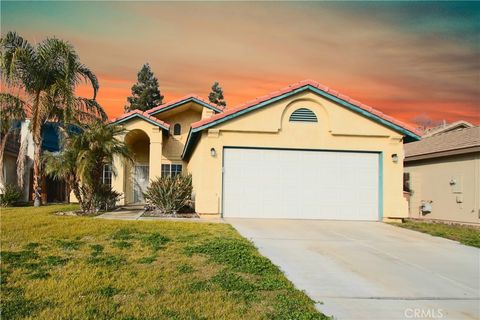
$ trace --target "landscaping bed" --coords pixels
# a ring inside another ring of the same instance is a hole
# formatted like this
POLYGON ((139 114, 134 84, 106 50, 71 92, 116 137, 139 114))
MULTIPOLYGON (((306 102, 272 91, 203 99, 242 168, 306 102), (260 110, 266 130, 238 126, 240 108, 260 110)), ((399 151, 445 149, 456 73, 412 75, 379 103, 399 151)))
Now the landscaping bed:
POLYGON ((439 222, 426 222, 414 220, 407 220, 403 223, 393 223, 392 225, 429 234, 433 236, 443 237, 448 239, 457 241, 463 244, 475 247, 480 248, 480 228, 472 226, 456 224, 450 224, 439 222))
POLYGON ((195 223, 171 221, 130 221, 102 220, 86 217, 55 216, 55 212, 76 210, 75 206, 57 205, 38 208, 9 208, 1 210, 1 253, 2 319, 221 319, 328 319, 314 308, 314 302, 302 292, 294 288, 279 269, 259 253, 251 243, 242 237, 228 224, 195 223))

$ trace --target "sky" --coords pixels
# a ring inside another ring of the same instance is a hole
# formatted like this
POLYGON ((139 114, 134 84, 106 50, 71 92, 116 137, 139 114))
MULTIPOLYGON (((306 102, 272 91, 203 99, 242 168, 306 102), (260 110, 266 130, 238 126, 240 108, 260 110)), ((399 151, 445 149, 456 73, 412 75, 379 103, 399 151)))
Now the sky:
MULTIPOLYGON (((149 62, 160 84, 160 89, 167 102, 191 93, 207 98, 213 81, 220 81, 229 108, 305 79, 312 79, 408 123, 412 123, 418 116, 438 121, 465 120, 480 124, 480 2, 174 2, 140 2, 136 1, 110 2, 43 1, 37 2, 1 1, 1 32, 15 31, 34 44, 48 37, 56 37, 69 41, 76 49, 83 63, 95 72, 100 82, 100 89, 97 99, 111 117, 121 114, 138 71, 144 63, 149 62)), ((92 96, 89 87, 82 87, 77 91, 84 96, 92 96)))

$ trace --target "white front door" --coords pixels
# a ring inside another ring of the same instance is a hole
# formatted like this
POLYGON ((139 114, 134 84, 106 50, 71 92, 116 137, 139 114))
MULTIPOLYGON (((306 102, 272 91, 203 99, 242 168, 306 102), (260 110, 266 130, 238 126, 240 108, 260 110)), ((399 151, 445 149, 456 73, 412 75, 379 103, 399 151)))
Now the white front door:
POLYGON ((379 220, 379 153, 373 153, 324 151, 226 148, 224 152, 223 201, 223 217, 258 218, 361 220, 379 220))
POLYGON ((146 189, 148 186, 149 180, 149 166, 147 165, 142 165, 136 164, 134 167, 133 190, 133 197, 134 203, 143 203, 144 201, 143 192, 147 190, 146 189))

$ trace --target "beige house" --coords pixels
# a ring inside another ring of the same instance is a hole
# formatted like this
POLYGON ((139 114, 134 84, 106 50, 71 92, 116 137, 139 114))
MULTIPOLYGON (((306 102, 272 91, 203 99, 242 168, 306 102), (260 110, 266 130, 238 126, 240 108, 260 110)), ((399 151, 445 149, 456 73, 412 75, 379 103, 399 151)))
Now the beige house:
POLYGON ((440 131, 417 142, 410 143, 405 145, 405 188, 411 191, 409 211, 412 218, 450 221, 476 224, 480 224, 480 127, 472 127, 467 126, 451 130, 440 131))
POLYGON ((123 124, 128 132, 122 139, 131 146, 135 154, 134 164, 127 166, 117 159, 114 164, 118 175, 112 178, 112 187, 125 195, 122 204, 143 203, 142 192, 155 177, 189 172, 192 176, 196 211, 201 214, 216 214, 226 217, 307 219, 374 220, 408 217, 407 201, 402 197, 403 143, 420 139, 414 129, 399 121, 316 82, 303 81, 236 107, 225 109, 204 101, 196 96, 188 96, 143 112, 136 110, 114 119, 112 123, 123 124))

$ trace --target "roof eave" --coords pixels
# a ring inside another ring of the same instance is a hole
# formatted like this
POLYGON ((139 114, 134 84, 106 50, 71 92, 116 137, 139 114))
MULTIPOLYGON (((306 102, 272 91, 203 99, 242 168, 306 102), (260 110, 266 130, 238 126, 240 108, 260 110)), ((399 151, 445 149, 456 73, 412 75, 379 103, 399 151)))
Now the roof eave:
POLYGON ((407 140, 413 141, 417 141, 421 139, 421 137, 413 132, 412 132, 378 116, 351 103, 310 85, 306 85, 304 86, 262 102, 230 115, 194 129, 203 130, 237 117, 254 110, 283 99, 304 91, 306 90, 310 90, 322 96, 354 111, 366 117, 374 120, 406 136, 407 140))
POLYGON ((156 126, 157 126, 166 131, 169 131, 169 126, 166 126, 159 123, 142 115, 138 114, 133 114, 131 115, 126 117, 110 123, 111 124, 120 124, 128 121, 134 118, 139 118, 148 122, 156 126))
POLYGON ((161 108, 157 110, 151 112, 147 110, 146 112, 150 115, 154 115, 168 111, 187 103, 193 101, 205 107, 218 113, 220 113, 224 110, 222 110, 213 106, 193 97, 189 97, 189 98, 184 99, 175 103, 164 108, 161 108))

